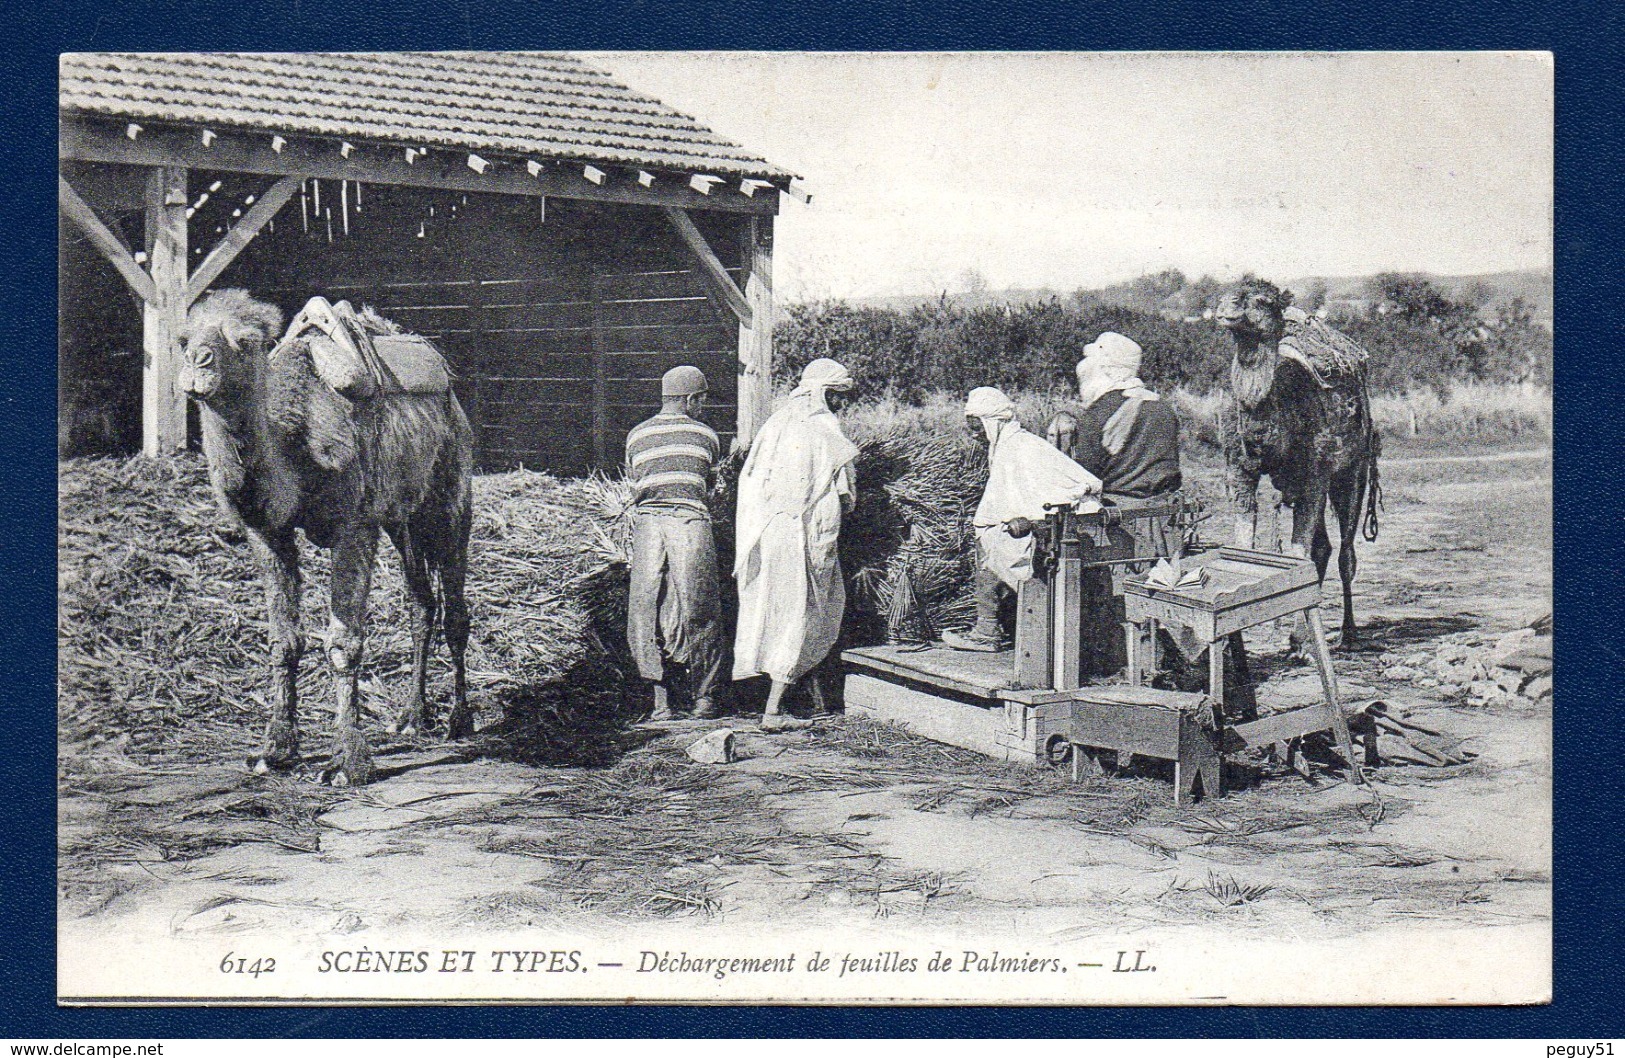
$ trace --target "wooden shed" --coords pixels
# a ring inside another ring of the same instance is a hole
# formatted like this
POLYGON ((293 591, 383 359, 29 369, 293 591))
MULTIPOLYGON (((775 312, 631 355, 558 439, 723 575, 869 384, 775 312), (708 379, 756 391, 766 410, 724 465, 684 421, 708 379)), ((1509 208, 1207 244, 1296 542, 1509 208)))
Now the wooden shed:
POLYGON ((490 469, 524 465, 568 475, 618 465, 625 431, 657 408, 659 375, 678 363, 694 363, 711 378, 712 422, 747 439, 767 414, 771 382, 773 220, 794 176, 566 54, 390 54, 81 54, 62 57, 60 158, 61 348, 64 430, 72 430, 90 407, 106 429, 155 454, 187 444, 187 407, 175 384, 181 350, 175 336, 189 306, 209 288, 242 287, 292 313, 313 293, 370 304, 405 327, 436 339, 453 362, 459 394, 477 430, 479 464, 490 469))

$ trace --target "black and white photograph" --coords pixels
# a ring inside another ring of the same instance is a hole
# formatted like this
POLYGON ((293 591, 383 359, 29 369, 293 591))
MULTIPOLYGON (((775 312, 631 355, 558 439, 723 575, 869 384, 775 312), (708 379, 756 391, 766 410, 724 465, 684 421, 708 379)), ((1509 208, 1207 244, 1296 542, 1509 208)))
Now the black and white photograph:
POLYGON ((1552 996, 1553 56, 1546 52, 516 52, 70 53, 59 62, 57 990, 61 1004, 604 1002, 880 1004, 1529 1004, 1552 996))

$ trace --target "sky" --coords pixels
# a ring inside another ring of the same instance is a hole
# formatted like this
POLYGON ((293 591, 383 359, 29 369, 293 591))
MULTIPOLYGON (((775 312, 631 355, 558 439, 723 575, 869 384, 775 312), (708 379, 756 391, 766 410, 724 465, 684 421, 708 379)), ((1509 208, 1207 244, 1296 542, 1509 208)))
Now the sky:
POLYGON ((1199 54, 950 53, 946 54, 590 53, 582 57, 800 176, 812 204, 784 197, 776 229, 775 292, 784 300, 957 291, 975 270, 994 288, 1090 288, 1169 268, 1228 279, 1248 270, 1280 281, 1391 270, 1467 274, 1550 267, 1553 180, 1553 67, 1548 54, 1471 53, 1199 54))

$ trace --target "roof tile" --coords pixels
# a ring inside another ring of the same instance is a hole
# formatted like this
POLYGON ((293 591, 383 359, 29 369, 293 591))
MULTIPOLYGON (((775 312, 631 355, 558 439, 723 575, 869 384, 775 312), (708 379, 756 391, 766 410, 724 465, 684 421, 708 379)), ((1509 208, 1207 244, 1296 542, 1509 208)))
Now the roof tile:
POLYGON ((569 55, 536 53, 387 53, 367 54, 98 53, 62 55, 60 67, 60 105, 63 110, 118 117, 374 141, 690 170, 781 180, 793 175, 712 131, 698 121, 637 92, 569 55))

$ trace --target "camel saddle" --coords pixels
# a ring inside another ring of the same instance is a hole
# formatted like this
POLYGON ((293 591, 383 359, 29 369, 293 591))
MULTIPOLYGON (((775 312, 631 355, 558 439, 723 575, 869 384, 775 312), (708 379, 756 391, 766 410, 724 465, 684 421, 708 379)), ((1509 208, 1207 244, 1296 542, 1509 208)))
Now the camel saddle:
POLYGON ((1278 346, 1280 355, 1301 364, 1322 389, 1332 388, 1333 383, 1329 379, 1334 377, 1363 378, 1368 354, 1360 345, 1322 320, 1295 307, 1288 307, 1283 313, 1285 333, 1278 346))
POLYGON ((335 391, 350 399, 363 399, 379 395, 402 394, 443 394, 448 391, 452 375, 444 357, 428 339, 413 334, 380 332, 376 327, 369 326, 347 301, 332 303, 319 296, 311 298, 291 322, 278 349, 297 338, 305 339, 317 374, 335 391))

